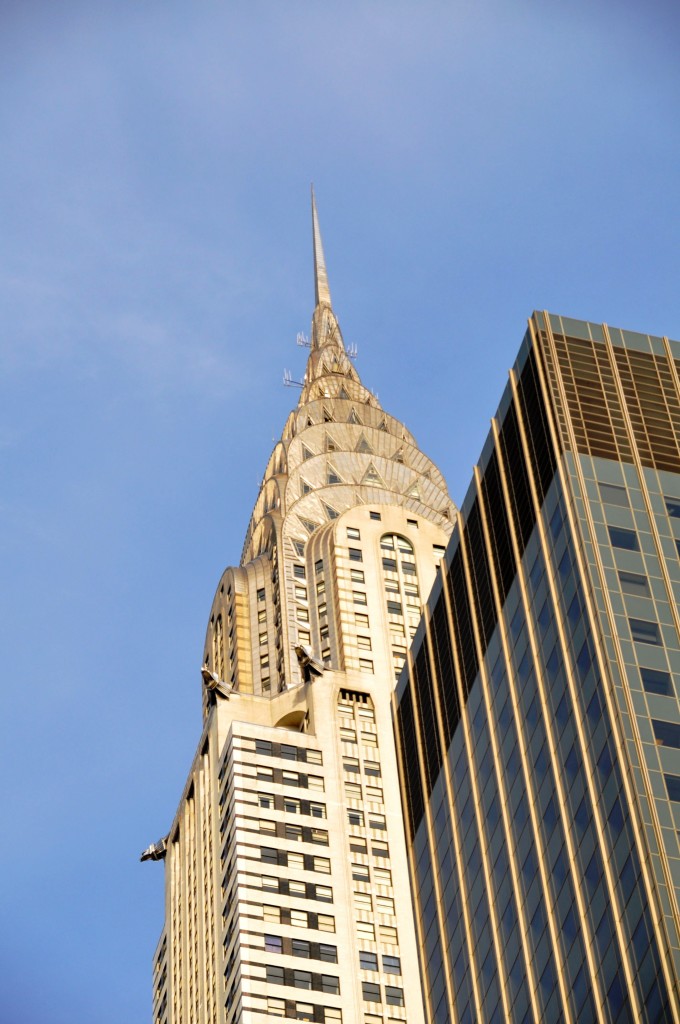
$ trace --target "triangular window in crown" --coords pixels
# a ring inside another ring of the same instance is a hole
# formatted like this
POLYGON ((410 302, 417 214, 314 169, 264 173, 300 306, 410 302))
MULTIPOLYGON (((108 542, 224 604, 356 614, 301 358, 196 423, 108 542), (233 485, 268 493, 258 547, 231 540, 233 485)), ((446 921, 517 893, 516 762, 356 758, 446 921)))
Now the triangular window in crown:
POLYGON ((343 482, 334 467, 329 463, 327 466, 327 478, 326 480, 327 484, 337 484, 343 482))
POLYGON ((404 464, 404 452, 403 447, 400 447, 393 456, 393 460, 400 464, 404 464))
POLYGON ((339 393, 339 398, 347 400, 349 400, 349 395, 346 390, 344 386, 341 386, 339 393))
POLYGON ((357 445, 355 450, 360 453, 370 454, 374 454, 374 450, 370 444, 367 440, 364 434, 362 434, 357 445))
POLYGON ((411 486, 406 492, 406 496, 415 498, 420 500, 421 496, 419 487, 417 482, 414 482, 411 486))
POLYGON ((308 417, 306 426, 309 427, 313 426, 314 424, 312 419, 310 418, 312 417, 308 417))
POLYGON ((323 410, 323 422, 333 422, 333 417, 328 409, 324 405, 323 410))
POLYGON ((304 541, 293 539, 292 542, 293 547, 296 553, 300 557, 304 556, 305 545, 304 541))
POLYGON ((363 477, 361 483, 364 484, 371 484, 382 487, 386 487, 383 480, 373 464, 371 463, 363 477))
POLYGON ((310 535, 317 529, 318 524, 310 520, 300 517, 300 522, 310 535))
POLYGON ((314 453, 308 448, 304 445, 302 445, 302 456, 303 462, 313 457, 314 453))
POLYGON ((325 450, 328 452, 333 452, 338 450, 338 447, 336 443, 330 435, 326 435, 325 442, 325 450))
POLYGON ((300 487, 301 495, 309 494, 312 490, 312 487, 304 478, 300 478, 300 487))
POLYGON ((348 422, 354 424, 359 425, 363 424, 361 420, 358 416, 353 406, 348 417, 348 422))
POLYGON ((323 505, 327 518, 331 520, 338 518, 339 512, 331 506, 325 504, 323 505))
POLYGON ((388 430, 386 418, 383 417, 382 421, 379 425, 379 429, 386 431, 388 430))

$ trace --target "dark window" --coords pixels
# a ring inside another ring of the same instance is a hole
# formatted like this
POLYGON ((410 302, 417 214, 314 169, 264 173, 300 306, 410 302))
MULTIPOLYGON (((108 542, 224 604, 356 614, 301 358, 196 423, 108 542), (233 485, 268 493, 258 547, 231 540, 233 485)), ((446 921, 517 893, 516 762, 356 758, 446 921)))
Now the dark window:
POLYGON ((676 802, 680 802, 680 777, 678 776, 668 774, 664 774, 669 800, 676 802))
POLYGON ((666 497, 665 500, 666 508, 668 515, 672 518, 680 518, 680 499, 666 497))
POLYGON ((339 994, 340 990, 339 983, 339 979, 335 976, 331 976, 322 974, 320 980, 320 987, 322 992, 333 994, 339 994))
POLYGON ((359 954, 360 968, 363 970, 378 971, 378 961, 377 954, 369 951, 360 951, 359 954))
POLYGON ((387 609, 389 614, 398 615, 402 615, 402 606, 400 602, 392 601, 387 600, 387 609))
POLYGON ((439 774, 442 762, 442 751, 437 727, 433 687, 430 669, 427 642, 423 641, 420 649, 415 656, 413 666, 413 686, 417 697, 420 728, 427 769, 427 783, 428 795, 430 794, 439 774))
POLYGON ((381 999, 380 988, 379 984, 364 981, 362 984, 362 991, 364 1000, 370 1002, 380 1003, 381 999))
POLYGON ((371 511, 369 512, 370 518, 371 520, 375 520, 380 521, 381 519, 381 513, 375 511, 371 511))
POLYGON ((261 588, 257 590, 257 598, 258 602, 261 602, 265 600, 265 588, 261 588))
POLYGON ((311 972, 294 969, 291 971, 292 979, 292 985, 299 988, 308 989, 312 989, 312 976, 311 972))
POLYGON ((359 549, 349 547, 349 559, 353 561, 362 562, 363 560, 362 551, 359 549))
POLYGON ((279 984, 284 985, 284 969, 281 967, 277 967, 268 965, 266 969, 266 979, 267 983, 279 984))
POLYGON ((629 618, 629 624, 631 631, 632 639, 637 642, 659 646, 663 645, 658 624, 657 623, 635 618, 629 618))
POLYGON ((294 577, 304 579, 306 576, 305 566, 298 564, 294 564, 294 577))
POLYGON ((397 564, 395 559, 383 557, 382 562, 383 570, 395 572, 397 571, 397 564))
POLYGON ((623 592, 634 596, 643 597, 650 597, 650 590, 648 578, 643 575, 621 570, 618 573, 621 588, 623 592))
POLYGON ((612 546, 628 550, 639 551, 639 544, 637 534, 632 530, 620 527, 608 526, 609 535, 612 546))
POLYGON ((337 946, 321 943, 319 945, 319 959, 326 962, 337 963, 337 946))
POLYGON ((255 749, 257 754, 261 756, 272 756, 272 743, 267 740, 255 740, 255 749))
POLYGON ((276 936, 265 934, 264 939, 264 947, 266 952, 282 953, 282 939, 280 936, 276 936))
POLYGON ((386 985, 385 988, 385 993, 386 1003, 389 1005, 404 1006, 404 1000, 403 989, 399 987, 386 985))
POLYGON ((422 819, 424 811, 424 799, 422 789, 420 785, 420 774, 415 732, 415 726, 412 695, 410 688, 405 691, 398 708, 397 715, 397 723, 400 739, 400 745, 404 755, 405 767, 407 819, 412 839, 422 819))
POLYGON ((320 559, 315 562, 315 574, 319 574, 323 572, 323 559, 320 559))
POLYGON ((663 720, 652 719, 652 725, 657 745, 663 745, 680 749, 680 724, 670 722, 663 720))
POLYGON ((672 696, 674 692, 670 672, 640 667, 640 673, 643 686, 647 692, 654 693, 659 695, 672 696))
POLYGON ((292 955, 298 957, 309 958, 311 954, 310 942, 305 940, 297 939, 292 939, 291 947, 292 955))
POLYGON ((616 505, 624 507, 629 507, 629 502, 627 490, 622 486, 605 483, 600 482, 598 485, 602 502, 616 505))
POLYGON ((279 850, 272 848, 261 847, 261 860, 266 863, 275 864, 279 864, 278 854, 279 856, 279 850))
POLYGON ((386 973, 395 974, 401 974, 400 957, 383 955, 382 960, 383 971, 386 973))

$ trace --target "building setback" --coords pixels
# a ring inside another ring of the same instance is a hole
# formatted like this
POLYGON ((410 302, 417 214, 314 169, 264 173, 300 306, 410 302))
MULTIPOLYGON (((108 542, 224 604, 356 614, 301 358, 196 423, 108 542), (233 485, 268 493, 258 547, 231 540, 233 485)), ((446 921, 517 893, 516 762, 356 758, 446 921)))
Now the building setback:
POLYGON ((247 533, 240 566, 224 571, 212 605, 203 655, 203 729, 182 798, 167 837, 144 852, 143 859, 165 859, 165 924, 154 960, 154 1024, 254 1024, 276 1018, 355 1024, 424 1021, 390 699, 456 517, 443 477, 401 423, 389 415, 362 383, 346 351, 332 307, 316 212, 313 205, 316 304, 312 324, 309 359, 299 399, 269 460, 247 533))
POLYGON ((680 1020, 680 706, 680 400, 679 343, 535 312, 484 448, 394 698, 409 855, 428 1020, 437 1024, 498 1021, 649 1022, 680 1020))

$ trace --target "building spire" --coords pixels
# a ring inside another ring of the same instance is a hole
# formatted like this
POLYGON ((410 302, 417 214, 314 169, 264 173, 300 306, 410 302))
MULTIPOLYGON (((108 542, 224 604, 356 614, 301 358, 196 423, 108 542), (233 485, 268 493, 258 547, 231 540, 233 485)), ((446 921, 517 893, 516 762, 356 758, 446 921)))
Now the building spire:
POLYGON ((321 304, 331 305, 331 299, 319 224, 313 184, 311 190, 313 233, 314 269, 315 287, 315 303, 317 307, 321 304))

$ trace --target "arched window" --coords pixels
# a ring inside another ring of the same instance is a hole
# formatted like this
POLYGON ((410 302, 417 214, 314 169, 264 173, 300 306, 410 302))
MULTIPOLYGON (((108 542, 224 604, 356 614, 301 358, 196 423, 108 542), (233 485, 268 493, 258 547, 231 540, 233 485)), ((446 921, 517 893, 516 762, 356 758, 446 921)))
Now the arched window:
POLYGON ((398 534, 384 534, 380 541, 382 573, 388 617, 395 677, 398 678, 406 658, 406 651, 419 621, 421 607, 417 571, 413 545, 408 539, 398 534))

